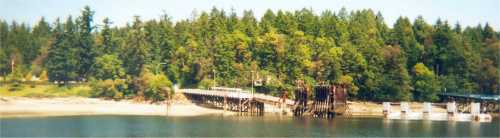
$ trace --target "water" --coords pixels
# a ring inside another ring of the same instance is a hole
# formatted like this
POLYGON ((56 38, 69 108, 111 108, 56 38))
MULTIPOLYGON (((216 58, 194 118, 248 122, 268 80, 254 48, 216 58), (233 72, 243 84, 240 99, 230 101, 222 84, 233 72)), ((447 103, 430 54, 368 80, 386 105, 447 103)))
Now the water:
POLYGON ((105 137, 109 136, 120 137, 147 136, 153 137, 158 136, 196 137, 201 136, 240 136, 253 137, 266 136, 270 137, 279 136, 309 137, 330 136, 353 136, 360 137, 389 136, 394 137, 405 136, 446 137, 444 136, 459 137, 499 137, 500 133, 499 129, 500 119, 495 118, 492 123, 433 121, 416 121, 394 120, 387 120, 380 118, 343 118, 339 117, 331 120, 311 119, 302 119, 287 117, 232 117, 214 116, 180 117, 142 116, 76 116, 54 117, 12 118, 0 118, 0 137, 50 137, 54 136, 61 137, 73 136, 84 137, 105 137))

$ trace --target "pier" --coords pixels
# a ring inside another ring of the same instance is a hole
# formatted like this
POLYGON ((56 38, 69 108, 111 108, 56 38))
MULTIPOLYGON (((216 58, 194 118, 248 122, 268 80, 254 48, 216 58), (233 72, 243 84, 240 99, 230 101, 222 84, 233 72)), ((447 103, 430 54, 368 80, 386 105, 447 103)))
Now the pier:
MULTIPOLYGON (((289 99, 285 92, 281 97, 277 97, 263 94, 254 93, 236 88, 213 87, 209 90, 195 89, 181 89, 180 92, 184 94, 188 99, 200 105, 221 109, 228 111, 237 112, 242 115, 251 115, 262 116, 266 112, 272 112, 282 114, 286 114, 290 113, 294 116, 298 117, 303 116, 310 116, 318 118, 332 118, 336 115, 345 113, 348 107, 347 102, 347 86, 341 85, 319 85, 313 86, 311 90, 299 81, 293 92, 293 98, 289 99)), ((467 99, 467 97, 446 95, 451 98, 441 98, 447 102, 436 103, 424 102, 422 110, 417 112, 412 110, 408 102, 395 102, 397 103, 386 102, 382 102, 384 118, 391 119, 418 120, 439 120, 462 121, 473 121, 486 122, 491 121, 492 117, 487 112, 493 112, 498 109, 498 99, 493 98, 485 99, 467 99), (432 112, 433 106, 438 106, 446 108, 447 112, 432 112), (400 110, 395 112, 392 109, 393 106, 399 106, 400 110)))
POLYGON ((228 88, 214 87, 209 90, 195 89, 181 89, 180 92, 184 94, 188 99, 200 105, 231 111, 237 112, 243 115, 262 115, 271 108, 274 108, 274 112, 285 114, 291 113, 295 116, 313 115, 313 117, 324 118, 331 118, 335 115, 344 113, 347 108, 346 91, 344 86, 328 85, 319 85, 314 87, 314 98, 312 102, 309 102, 309 90, 305 87, 300 86, 296 88, 294 92, 295 100, 288 99, 286 94, 281 97, 278 97, 262 94, 253 93, 236 88, 228 88), (273 107, 267 107, 264 105, 269 105, 273 107))
POLYGON ((261 94, 253 94, 247 91, 235 88, 217 88, 217 87, 210 90, 194 89, 182 89, 181 91, 187 98, 196 103, 202 105, 226 110, 230 111, 234 111, 246 115, 264 115, 265 105, 266 104, 274 105, 275 107, 279 107, 282 111, 286 112, 287 108, 293 107, 295 102, 286 98, 282 98, 261 94))

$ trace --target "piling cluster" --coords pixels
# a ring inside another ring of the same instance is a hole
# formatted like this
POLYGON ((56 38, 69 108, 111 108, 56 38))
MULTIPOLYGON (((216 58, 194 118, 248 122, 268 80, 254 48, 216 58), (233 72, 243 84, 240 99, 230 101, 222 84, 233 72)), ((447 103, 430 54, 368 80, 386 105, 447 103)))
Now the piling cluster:
POLYGON ((314 99, 311 112, 314 117, 323 118, 331 118, 335 116, 337 114, 343 114, 346 109, 347 104, 346 97, 345 99, 346 93, 345 88, 341 86, 331 85, 319 85, 314 87, 314 99))
POLYGON ((293 108, 294 108, 293 110, 294 116, 302 116, 307 110, 308 96, 308 92, 306 87, 298 87, 294 90, 295 100, 295 104, 293 108))

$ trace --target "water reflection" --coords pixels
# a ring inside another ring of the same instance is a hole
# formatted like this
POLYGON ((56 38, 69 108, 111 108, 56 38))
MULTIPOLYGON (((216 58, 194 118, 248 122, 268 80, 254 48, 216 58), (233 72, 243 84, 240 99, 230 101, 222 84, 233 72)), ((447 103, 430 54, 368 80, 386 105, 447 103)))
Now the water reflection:
POLYGON ((409 130, 410 128, 410 124, 412 120, 398 120, 399 122, 400 128, 401 128, 399 132, 396 132, 400 134, 398 135, 410 134, 409 130))
MULTIPOLYGON (((189 117, 158 117, 136 116, 76 116, 72 117, 55 117, 33 118, 4 118, 0 121, 1 129, 1 133, 0 137, 8 137, 12 136, 23 137, 31 137, 35 136, 54 137, 82 136, 91 137, 124 137, 145 136, 154 137, 165 136, 188 137, 199 137, 203 136, 212 137, 228 136, 249 137, 258 137, 262 136, 273 137, 286 137, 290 136, 299 137, 330 137, 334 136, 349 137, 382 137, 386 136, 397 137, 412 137, 416 136, 435 137, 443 137, 447 136, 456 137, 479 137, 483 136, 494 137, 499 137, 498 127, 499 123, 479 123, 447 121, 401 120, 391 120, 379 118, 348 118, 338 117, 332 120, 307 118, 296 118, 279 116, 253 117, 213 116, 189 117)), ((497 119, 492 122, 499 121, 497 119)))
POLYGON ((455 137, 456 137, 456 132, 457 134, 456 130, 456 126, 457 122, 453 121, 447 121, 447 131, 446 131, 448 136, 455 137))
MULTIPOLYGON (((479 122, 473 122, 471 123, 470 124, 470 128, 469 130, 471 131, 471 135, 475 137, 481 136, 480 135, 481 123, 479 122)), ((498 129, 497 130, 498 132, 498 129)))
POLYGON ((421 135, 424 136, 430 136, 428 135, 433 133, 433 127, 432 125, 433 121, 427 120, 422 120, 422 124, 423 132, 427 132, 426 133, 421 135))
POLYGON ((392 129, 393 125, 392 127, 393 120, 387 119, 382 119, 383 121, 383 129, 385 136, 391 136, 390 134, 392 133, 392 129))

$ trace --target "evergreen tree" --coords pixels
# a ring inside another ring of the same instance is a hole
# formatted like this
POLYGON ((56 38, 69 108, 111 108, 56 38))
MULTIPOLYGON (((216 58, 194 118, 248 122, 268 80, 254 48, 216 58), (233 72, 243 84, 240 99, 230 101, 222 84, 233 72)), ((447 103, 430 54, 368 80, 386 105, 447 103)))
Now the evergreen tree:
POLYGON ((49 52, 48 57, 46 63, 47 70, 49 75, 49 80, 52 81, 62 82, 62 83, 66 84, 70 81, 76 80, 78 76, 78 66, 79 60, 77 56, 78 49, 74 47, 77 42, 75 37, 76 31, 76 27, 73 21, 71 15, 64 24, 64 28, 57 20, 54 29, 55 39, 53 43, 48 52, 49 52))
POLYGON ((417 43, 415 39, 415 37, 412 26, 408 18, 406 18, 400 17, 396 22, 393 28, 393 41, 392 45, 398 45, 404 50, 403 55, 404 55, 409 59, 407 60, 408 64, 407 67, 409 68, 414 66, 417 62, 417 61, 421 61, 421 56, 424 50, 423 46, 417 43))
POLYGON ((412 96, 410 90, 410 77, 406 68, 406 59, 403 54, 403 52, 400 47, 396 46, 389 46, 384 48, 384 56, 386 63, 384 66, 384 74, 383 78, 384 82, 381 91, 378 95, 380 100, 405 101, 411 100, 412 96))
POLYGON ((94 11, 91 10, 89 6, 85 6, 81 13, 81 16, 76 20, 77 28, 78 26, 76 37, 75 39, 79 42, 77 43, 78 49, 77 54, 79 58, 79 62, 77 67, 79 79, 83 79, 86 78, 89 72, 91 67, 95 61, 94 62, 95 58, 94 41, 92 34, 92 33, 95 28, 92 23, 93 23, 93 19, 94 11))
POLYGON ((8 23, 0 19, 0 75, 13 81, 19 81, 26 76, 48 76, 48 80, 61 82, 78 81, 92 78, 103 85, 94 85, 96 90, 106 91, 95 94, 117 98, 138 95, 148 99, 152 98, 156 100, 163 98, 161 87, 170 85, 169 80, 184 87, 209 87, 215 85, 233 87, 250 87, 252 76, 264 81, 258 92, 277 94, 284 90, 293 88, 294 80, 303 80, 310 85, 325 82, 344 84, 349 87, 349 95, 351 99, 372 100, 408 101, 412 99, 420 101, 434 101, 438 92, 450 92, 486 94, 499 94, 500 80, 498 76, 500 59, 498 52, 500 48, 499 33, 489 24, 473 26, 463 26, 457 22, 451 28, 447 21, 439 19, 433 24, 429 24, 420 15, 411 23, 407 17, 400 17, 391 28, 387 26, 381 13, 375 13, 369 9, 347 11, 344 7, 337 12, 325 11, 318 15, 311 9, 306 8, 294 11, 277 10, 267 10, 258 21, 251 10, 244 11, 240 17, 233 9, 229 12, 214 7, 211 11, 194 12, 191 18, 173 22, 167 14, 162 14, 159 19, 141 21, 139 17, 135 17, 132 23, 125 26, 113 26, 109 19, 103 19, 102 28, 97 29, 93 21, 94 12, 87 5, 75 21, 71 16, 63 23, 57 20, 53 26, 43 18, 33 26, 16 22, 8 23))
POLYGON ((123 54, 120 54, 120 59, 124 59, 124 67, 128 75, 134 76, 138 76, 143 68, 144 68, 146 64, 151 63, 151 58, 149 52, 151 51, 149 46, 146 40, 146 33, 144 29, 142 21, 140 20, 138 16, 134 16, 134 22, 131 28, 129 28, 123 44, 125 50, 123 54))

